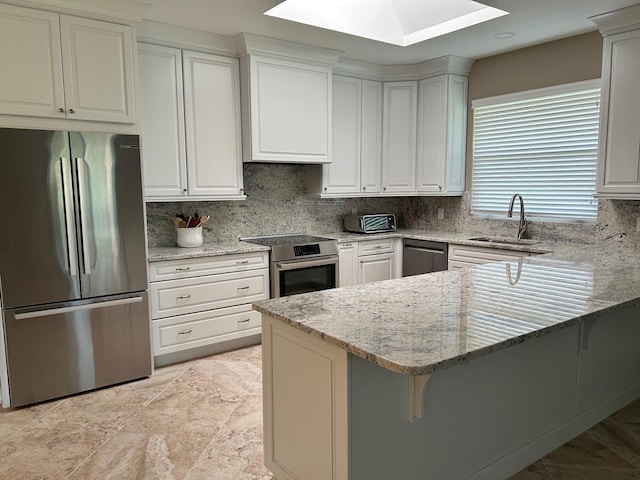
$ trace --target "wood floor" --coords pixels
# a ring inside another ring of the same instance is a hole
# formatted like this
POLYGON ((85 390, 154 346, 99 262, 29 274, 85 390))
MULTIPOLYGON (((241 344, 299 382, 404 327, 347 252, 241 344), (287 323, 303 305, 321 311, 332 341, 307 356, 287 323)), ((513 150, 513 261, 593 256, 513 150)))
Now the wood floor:
MULTIPOLYGON (((0 479, 17 480, 72 479, 76 480, 113 479, 264 480, 273 478, 263 466, 262 442, 261 352, 258 346, 158 369, 151 378, 22 409, 0 411, 0 479)), ((516 480, 608 480, 640 479, 640 401, 629 406, 512 478, 516 480)))

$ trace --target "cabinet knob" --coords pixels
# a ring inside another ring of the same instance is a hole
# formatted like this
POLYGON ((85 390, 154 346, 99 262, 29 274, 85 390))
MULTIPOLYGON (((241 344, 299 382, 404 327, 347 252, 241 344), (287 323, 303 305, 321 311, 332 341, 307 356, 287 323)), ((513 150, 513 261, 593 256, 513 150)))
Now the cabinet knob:
POLYGON ((187 193, 187 189, 186 188, 182 190, 184 192, 182 193, 187 193))
POLYGON ((74 109, 69 109, 68 112, 72 114, 75 113, 74 109))
POLYGON ((385 186, 384 185, 383 190, 386 191, 387 187, 385 186))
POLYGON ((326 192, 328 188, 326 187, 324 187, 324 191, 326 192))
POLYGON ((244 191, 243 187, 242 189, 241 187, 239 190, 240 193, 243 193, 244 191))
POLYGON ((438 186, 439 190, 442 191, 442 186, 438 186))
POLYGON ((63 108, 59 108, 56 110, 60 113, 64 113, 64 109, 63 108))
POLYGON ((365 191, 366 190, 366 186, 361 188, 363 189, 361 190, 365 191))

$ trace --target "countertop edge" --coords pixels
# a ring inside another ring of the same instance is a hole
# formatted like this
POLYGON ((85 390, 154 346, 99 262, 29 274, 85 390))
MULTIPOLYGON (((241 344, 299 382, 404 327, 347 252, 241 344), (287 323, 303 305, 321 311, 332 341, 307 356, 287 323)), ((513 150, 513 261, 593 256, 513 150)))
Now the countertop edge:
POLYGON ((329 335, 263 307, 258 303, 252 304, 252 308, 261 313, 266 314, 312 336, 334 345, 354 355, 371 362, 394 373, 410 376, 416 376, 427 375, 480 358, 500 350, 521 344, 596 318, 613 311, 631 306, 640 306, 640 297, 628 301, 609 305, 587 314, 575 317, 569 320, 507 339, 471 352, 446 359, 428 365, 414 366, 399 364, 388 359, 369 352, 329 335))

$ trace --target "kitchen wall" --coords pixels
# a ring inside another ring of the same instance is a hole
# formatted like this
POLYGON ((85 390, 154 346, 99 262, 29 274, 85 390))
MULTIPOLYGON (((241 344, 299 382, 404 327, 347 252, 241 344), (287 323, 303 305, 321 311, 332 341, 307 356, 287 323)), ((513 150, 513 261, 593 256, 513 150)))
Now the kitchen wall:
POLYGON ((211 219, 203 228, 204 242, 229 241, 248 236, 301 232, 306 233, 325 233, 342 231, 342 218, 354 208, 360 213, 395 213, 399 215, 399 224, 404 226, 403 215, 405 200, 400 198, 356 199, 319 199, 317 195, 308 194, 306 186, 306 174, 311 170, 320 166, 248 163, 244 165, 244 188, 247 195, 247 201, 152 203, 147 203, 147 221, 150 246, 174 246, 176 240, 173 226, 167 216, 182 212, 188 215, 196 211, 200 215, 211 215, 211 219))

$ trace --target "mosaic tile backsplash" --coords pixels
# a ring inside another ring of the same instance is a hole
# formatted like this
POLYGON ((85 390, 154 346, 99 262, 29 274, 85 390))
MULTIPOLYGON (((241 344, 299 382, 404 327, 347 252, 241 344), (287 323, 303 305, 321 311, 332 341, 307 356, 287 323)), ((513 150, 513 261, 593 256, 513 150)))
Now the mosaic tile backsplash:
MULTIPOLYGON (((513 236, 517 229, 517 220, 507 220, 505 207, 505 220, 480 218, 471 214, 469 192, 460 197, 397 197, 342 199, 320 199, 306 190, 306 174, 315 166, 268 164, 244 164, 244 185, 247 201, 195 202, 147 203, 147 225, 150 246, 174 246, 176 241, 174 228, 168 217, 179 212, 211 215, 211 220, 204 227, 204 241, 208 243, 235 240, 240 237, 284 233, 325 233, 342 231, 342 218, 355 208, 359 214, 376 213, 396 213, 400 227, 453 232, 468 232, 470 236, 481 235, 513 236), (439 207, 445 210, 445 218, 441 220, 436 217, 439 207)), ((621 244, 631 243, 640 246, 640 233, 636 233, 636 223, 640 213, 640 201, 616 200, 599 200, 597 224, 547 223, 531 221, 528 231, 529 237, 549 240, 572 241, 584 243, 621 244)))

